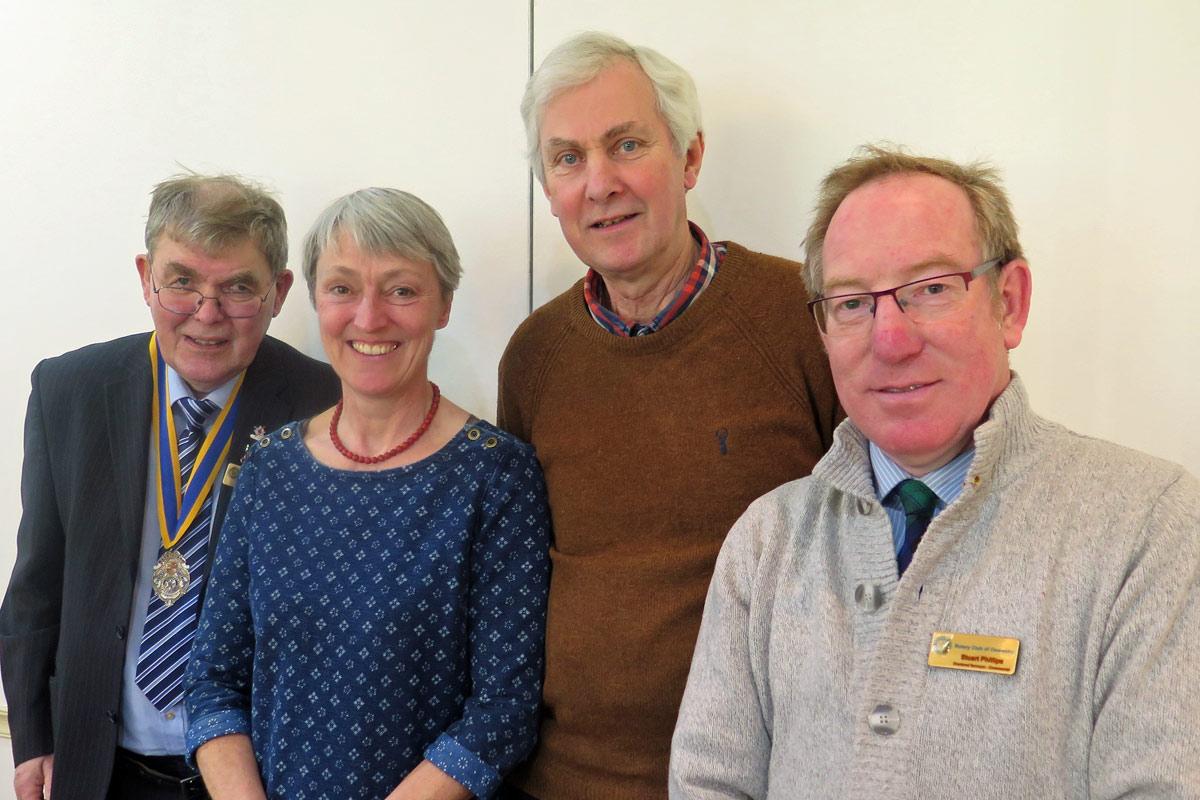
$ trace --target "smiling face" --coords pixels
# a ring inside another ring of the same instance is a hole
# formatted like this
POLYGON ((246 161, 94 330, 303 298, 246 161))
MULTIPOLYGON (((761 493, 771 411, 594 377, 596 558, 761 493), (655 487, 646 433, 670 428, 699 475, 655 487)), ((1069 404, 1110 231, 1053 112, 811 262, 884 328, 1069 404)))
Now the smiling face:
POLYGON ((684 195, 696 184, 703 153, 703 139, 698 136, 684 155, 676 152, 669 129, 658 110, 653 88, 645 74, 633 63, 620 58, 587 84, 563 91, 547 104, 541 122, 541 154, 546 172, 544 190, 565 237, 576 255, 605 278, 654 276, 675 268, 692 250, 684 195))
POLYGON ((135 258, 145 300, 151 311, 158 348, 164 359, 196 393, 206 394, 232 379, 251 363, 273 317, 278 314, 293 280, 292 274, 285 270, 272 280, 267 259, 252 241, 245 240, 215 256, 163 234, 155 244, 153 262, 144 254, 135 258), (196 313, 189 316, 174 313, 163 308, 153 291, 154 287, 172 286, 194 289, 211 298, 239 286, 266 298, 256 316, 235 319, 227 316, 214 299, 205 299, 196 313))
POLYGON ((364 398, 397 397, 417 388, 424 389, 435 331, 447 325, 452 301, 443 295, 432 263, 409 260, 396 255, 377 255, 362 251, 351 237, 340 233, 316 262, 315 301, 322 342, 333 368, 341 380, 345 397, 354 394, 364 398))
MULTIPOLYGON (((965 306, 952 316, 917 325, 888 298, 880 299, 872 326, 860 336, 824 337, 839 398, 849 417, 865 435, 911 474, 919 476, 945 464, 969 445, 973 432, 1010 379, 1007 351, 1019 345, 1029 308, 1030 280, 1028 266, 1019 258, 1002 267, 996 291, 984 277, 971 282, 965 306)), ((830 222, 824 245, 824 295, 886 289, 923 277, 970 270, 991 255, 981 253, 972 208, 964 190, 932 174, 904 173, 871 181, 847 195, 830 222)))

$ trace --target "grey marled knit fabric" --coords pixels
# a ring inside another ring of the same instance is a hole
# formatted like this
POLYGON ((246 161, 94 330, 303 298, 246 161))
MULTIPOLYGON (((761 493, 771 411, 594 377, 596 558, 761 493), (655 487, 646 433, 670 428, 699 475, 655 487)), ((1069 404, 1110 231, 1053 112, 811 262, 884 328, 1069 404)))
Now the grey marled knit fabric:
POLYGON ((755 502, 734 526, 718 562, 673 743, 670 784, 671 798, 890 798, 980 797, 1025 798, 1200 798, 1200 483, 1178 466, 1069 431, 1032 413, 1016 376, 975 433, 976 454, 964 493, 931 524, 903 580, 898 581, 889 525, 873 491, 865 438, 849 421, 839 428, 833 448, 810 477, 787 484, 755 502), (927 657, 934 630, 1018 638, 1022 644, 1015 676, 929 668, 927 657), (868 716, 878 705, 890 706, 894 734, 874 732, 868 716))

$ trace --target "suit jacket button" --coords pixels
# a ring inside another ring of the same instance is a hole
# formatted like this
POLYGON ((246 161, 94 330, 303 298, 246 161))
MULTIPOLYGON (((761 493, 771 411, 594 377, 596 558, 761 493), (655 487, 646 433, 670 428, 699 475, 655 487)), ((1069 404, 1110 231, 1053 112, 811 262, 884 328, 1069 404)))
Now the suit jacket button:
POLYGON ((116 638, 119 640, 124 640, 126 635, 126 626, 122 625, 115 626, 116 638))
POLYGON ((119 717, 117 712, 113 710, 106 711, 106 716, 111 723, 116 724, 118 723, 119 717))

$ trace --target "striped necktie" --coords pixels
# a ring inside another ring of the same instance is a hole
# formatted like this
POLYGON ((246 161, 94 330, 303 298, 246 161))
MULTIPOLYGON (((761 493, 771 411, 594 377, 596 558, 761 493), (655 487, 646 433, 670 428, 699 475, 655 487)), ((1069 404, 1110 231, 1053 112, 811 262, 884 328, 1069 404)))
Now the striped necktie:
MULTIPOLYGON (((198 624, 201 588, 206 573, 212 502, 211 492, 203 503, 192 524, 174 548, 185 558, 192 581, 183 597, 168 607, 151 591, 135 676, 136 684, 160 712, 182 701, 182 680, 198 624)), ((178 448, 181 482, 185 487, 195 463, 196 456, 205 436, 204 423, 219 408, 210 400, 181 397, 171 405, 184 422, 178 435, 178 448)), ((160 545, 160 557, 165 549, 160 545)))
POLYGON ((931 520, 938 499, 936 494, 923 482, 913 479, 907 479, 902 481, 893 489, 893 493, 899 500, 905 511, 905 534, 903 543, 897 554, 898 571, 901 576, 909 565, 922 536, 931 520))

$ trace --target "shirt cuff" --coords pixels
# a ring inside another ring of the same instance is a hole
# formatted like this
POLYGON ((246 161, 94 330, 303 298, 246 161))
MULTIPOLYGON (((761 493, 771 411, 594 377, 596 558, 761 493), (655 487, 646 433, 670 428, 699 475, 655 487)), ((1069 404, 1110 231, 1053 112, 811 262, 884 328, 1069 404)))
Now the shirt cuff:
POLYGON ((452 778, 460 783, 481 800, 488 798, 499 788, 501 777, 494 767, 484 761, 475 753, 467 749, 451 736, 442 734, 425 750, 424 757, 452 778))
POLYGON ((194 766, 195 752, 200 746, 213 739, 232 734, 240 734, 251 735, 251 728, 248 714, 240 710, 229 709, 212 713, 199 718, 194 717, 190 719, 186 735, 187 759, 194 766))

